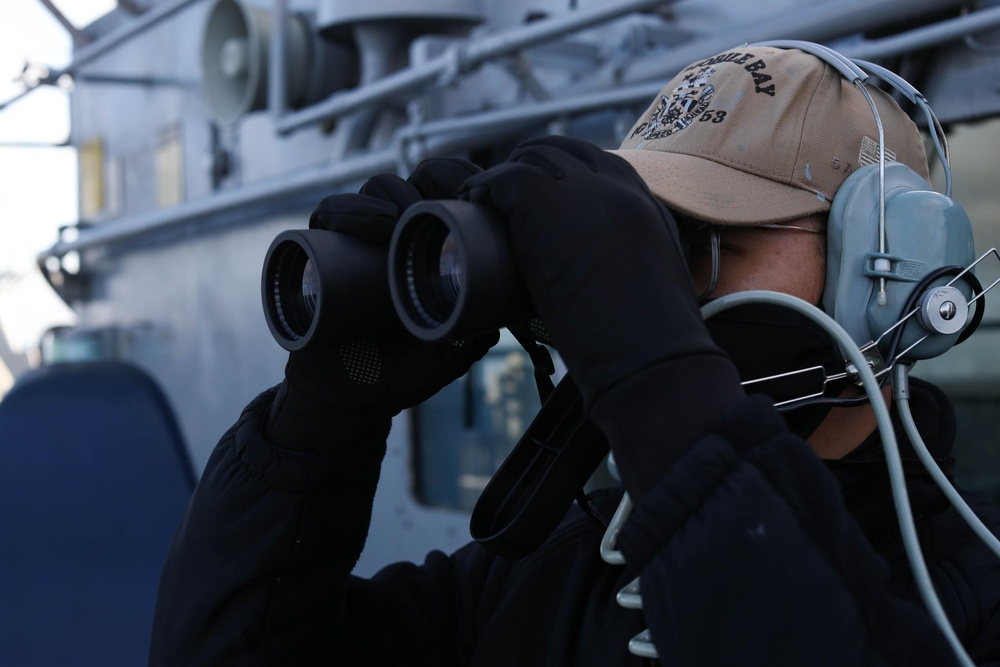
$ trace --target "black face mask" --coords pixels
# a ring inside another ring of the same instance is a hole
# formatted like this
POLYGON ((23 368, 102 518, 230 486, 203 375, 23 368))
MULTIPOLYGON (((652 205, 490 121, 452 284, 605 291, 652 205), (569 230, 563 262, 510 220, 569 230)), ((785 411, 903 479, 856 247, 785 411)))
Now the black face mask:
MULTIPOLYGON (((730 357, 744 382, 819 366, 826 370, 799 373, 782 378, 744 386, 747 393, 766 393, 777 403, 813 395, 822 391, 825 396, 838 396, 847 384, 847 380, 836 380, 823 385, 825 376, 842 373, 845 365, 839 348, 826 331, 806 316, 785 307, 762 303, 754 303, 728 309, 706 320, 707 327, 714 340, 730 357)), ((783 411, 783 415, 791 430, 803 437, 810 435, 829 412, 830 406, 808 405, 783 411)))

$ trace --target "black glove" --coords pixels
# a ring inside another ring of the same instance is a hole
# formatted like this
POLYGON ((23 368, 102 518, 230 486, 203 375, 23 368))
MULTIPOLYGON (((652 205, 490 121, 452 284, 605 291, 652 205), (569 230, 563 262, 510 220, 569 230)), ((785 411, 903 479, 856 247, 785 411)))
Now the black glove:
MULTIPOLYGON (((497 342, 500 334, 495 331, 464 340, 431 344, 420 341, 400 329, 386 334, 343 344, 324 345, 321 340, 289 355, 283 384, 269 413, 266 432, 275 443, 288 448, 319 451, 332 446, 348 446, 357 433, 373 428, 385 429, 392 416, 423 401, 463 374, 497 342)), ((454 199, 465 178, 482 170, 471 163, 457 159, 431 159, 420 164, 407 181, 388 173, 369 178, 358 194, 333 195, 322 200, 310 217, 309 228, 351 235, 384 248, 386 255, 396 221, 406 208, 423 198, 454 199)))
POLYGON ((584 141, 562 136, 525 142, 514 151, 508 162, 466 180, 461 197, 495 208, 508 222, 514 256, 538 313, 583 396, 591 418, 607 436, 627 488, 636 498, 655 482, 686 448, 709 429, 719 413, 743 397, 736 370, 710 337, 702 321, 673 218, 626 161, 584 141))

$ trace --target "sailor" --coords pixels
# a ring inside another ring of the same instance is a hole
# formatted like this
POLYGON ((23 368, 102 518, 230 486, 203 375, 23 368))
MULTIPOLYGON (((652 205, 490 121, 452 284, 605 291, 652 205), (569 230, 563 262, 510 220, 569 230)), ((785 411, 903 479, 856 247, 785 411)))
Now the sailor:
MULTIPOLYGON (((292 352, 281 384, 256 398, 215 449, 179 529, 162 576, 151 651, 151 665, 646 665, 650 659, 629 653, 629 640, 645 629, 663 665, 953 665, 960 659, 920 597, 904 550, 874 412, 850 381, 831 384, 829 401, 782 413, 774 405, 797 385, 750 391, 741 381, 805 366, 844 367, 841 351, 815 322, 775 307, 753 305, 704 321, 699 306, 723 295, 758 289, 785 293, 828 309, 831 205, 850 174, 882 157, 929 180, 927 159, 918 129, 890 95, 869 86, 884 136, 862 91, 823 58, 797 49, 745 45, 688 66, 666 85, 615 152, 569 137, 536 138, 519 146, 507 161, 484 171, 462 160, 436 159, 423 163, 407 180, 380 174, 358 193, 330 196, 317 207, 309 225, 387 243, 399 214, 419 199, 463 198, 496 209, 508 223, 517 266, 542 320, 584 399, 588 417, 605 435, 634 508, 617 539, 626 564, 608 565, 598 547, 623 489, 593 493, 588 513, 575 505, 544 543, 522 559, 505 559, 474 542, 452 554, 432 552, 422 564, 395 563, 367 580, 350 574, 364 546, 391 418, 460 376, 498 340, 494 331, 455 344, 396 339, 292 352), (622 609, 615 594, 639 576, 643 609, 622 609)), ((909 495, 927 566, 958 639, 976 664, 1000 664, 1000 565, 921 470, 906 463, 909 495)), ((937 459, 949 462, 955 429, 955 413, 940 389, 914 380, 910 397, 920 432, 937 459)), ((1000 513, 983 510, 987 525, 1000 527, 1000 513)), ((915 458, 904 440, 903 459, 915 458)))

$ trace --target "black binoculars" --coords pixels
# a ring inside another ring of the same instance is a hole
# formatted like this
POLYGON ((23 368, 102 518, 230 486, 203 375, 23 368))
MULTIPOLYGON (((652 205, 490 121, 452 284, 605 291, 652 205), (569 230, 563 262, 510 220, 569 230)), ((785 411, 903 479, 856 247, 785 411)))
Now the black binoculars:
POLYGON ((442 341, 533 319, 534 309, 513 260, 505 221, 491 208, 459 200, 426 200, 408 207, 397 224, 388 248, 347 234, 322 230, 293 230, 282 232, 273 240, 265 259, 262 278, 262 297, 266 320, 272 335, 283 348, 294 352, 315 341, 337 344, 364 337, 409 333, 424 341, 442 341))
MULTIPOLYGON (((290 351, 298 350, 316 340, 330 346, 363 337, 399 334, 433 342, 459 338, 485 330, 524 324, 522 331, 542 342, 549 342, 513 260, 505 221, 492 209, 460 200, 427 200, 408 207, 396 226, 388 248, 347 234, 321 230, 291 230, 277 235, 266 254, 262 280, 262 295, 267 323, 278 344, 290 351)), ((569 508, 576 494, 609 450, 601 433, 587 420, 579 390, 567 375, 544 402, 542 409, 481 496, 469 525, 476 540, 509 559, 521 557, 542 543, 569 508)))

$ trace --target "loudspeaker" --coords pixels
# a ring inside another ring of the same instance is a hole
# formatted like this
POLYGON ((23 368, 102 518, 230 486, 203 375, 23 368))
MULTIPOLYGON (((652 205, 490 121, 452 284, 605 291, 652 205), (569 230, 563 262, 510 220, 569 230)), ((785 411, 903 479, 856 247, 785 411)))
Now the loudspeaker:
MULTIPOLYGON (((249 5, 239 0, 215 0, 209 8, 201 42, 201 74, 204 98, 212 118, 221 123, 232 123, 247 113, 265 108, 268 100, 269 54, 273 17, 268 9, 249 5)), ((286 77, 285 104, 291 108, 298 108, 325 98, 335 91, 356 85, 358 77, 357 53, 347 44, 322 38, 314 30, 308 17, 302 14, 292 14, 286 19, 284 68, 286 77)))
POLYGON ((972 333, 982 317, 982 303, 976 306, 975 316, 970 315, 970 301, 981 288, 971 269, 976 259, 971 221, 965 211, 950 198, 951 176, 944 133, 922 94, 901 77, 873 63, 848 58, 820 44, 789 40, 763 43, 757 46, 798 49, 822 59, 860 89, 868 100, 879 131, 879 160, 856 169, 843 183, 832 200, 828 222, 826 283, 822 307, 848 332, 861 349, 874 353, 875 347, 885 362, 921 360, 939 356, 972 333), (946 172, 947 193, 939 193, 910 167, 887 159, 879 112, 866 86, 871 73, 913 102, 924 114, 940 162, 946 172))

